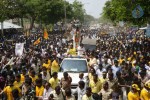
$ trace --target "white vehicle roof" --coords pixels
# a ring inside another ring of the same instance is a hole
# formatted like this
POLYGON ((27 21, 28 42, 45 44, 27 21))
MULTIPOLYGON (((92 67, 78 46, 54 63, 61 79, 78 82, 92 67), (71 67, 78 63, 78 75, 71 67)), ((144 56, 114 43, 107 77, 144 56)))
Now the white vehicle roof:
POLYGON ((68 60, 66 59, 71 60, 88 60, 84 58, 64 58, 64 60, 68 60))

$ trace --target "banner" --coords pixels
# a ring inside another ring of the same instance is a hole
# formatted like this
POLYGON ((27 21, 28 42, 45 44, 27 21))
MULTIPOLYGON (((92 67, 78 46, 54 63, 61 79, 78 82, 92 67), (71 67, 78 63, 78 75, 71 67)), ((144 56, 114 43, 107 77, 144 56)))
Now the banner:
POLYGON ((144 14, 144 12, 140 5, 138 5, 132 12, 132 16, 135 18, 139 18, 143 16, 144 14))
POLYGON ((24 44, 25 43, 16 43, 15 48, 15 55, 17 56, 21 56, 23 54, 24 44))

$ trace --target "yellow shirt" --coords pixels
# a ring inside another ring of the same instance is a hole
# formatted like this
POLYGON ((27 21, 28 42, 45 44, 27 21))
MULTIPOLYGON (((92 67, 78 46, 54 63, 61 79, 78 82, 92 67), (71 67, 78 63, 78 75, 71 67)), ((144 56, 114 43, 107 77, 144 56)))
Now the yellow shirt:
POLYGON ((139 100, 140 99, 138 91, 137 93, 134 93, 130 91, 128 94, 128 100, 139 100))
POLYGON ((50 71, 51 65, 51 60, 48 60, 47 64, 45 63, 44 62, 42 66, 47 68, 48 71, 50 71))
POLYGON ((102 87, 102 85, 100 81, 98 80, 96 83, 93 81, 90 82, 89 87, 91 87, 92 91, 92 93, 99 93, 102 87))
POLYGON ((12 84, 15 86, 19 88, 22 86, 22 81, 18 82, 16 81, 12 84))
POLYGON ((123 64, 121 63, 125 60, 120 58, 120 59, 118 60, 119 64, 123 64))
POLYGON ((48 64, 51 65, 51 60, 48 59, 48 64))
POLYGON ((143 88, 140 95, 140 99, 143 100, 150 100, 150 93, 144 88, 143 88))
POLYGON ((32 77, 31 75, 30 78, 32 79, 32 83, 33 82, 37 81, 35 80, 38 79, 38 76, 32 77))
POLYGON ((51 74, 54 72, 58 72, 60 67, 58 63, 58 61, 57 63, 55 59, 52 63, 51 70, 51 74))
POLYGON ((72 55, 76 55, 76 49, 74 48, 75 49, 70 49, 68 53, 68 54, 72 55))
POLYGON ((90 72, 88 75, 89 79, 89 81, 92 81, 93 80, 93 76, 90 72))
POLYGON ((21 81, 24 82, 25 80, 25 76, 22 74, 20 74, 21 78, 21 81))
POLYGON ((98 79, 100 80, 102 85, 104 85, 102 84, 109 79, 105 78, 107 79, 102 78, 98 79))
POLYGON ((6 86, 8 87, 5 87, 3 91, 4 91, 4 94, 5 92, 7 96, 7 100, 13 100, 13 97, 12 92, 14 89, 18 89, 19 93, 21 93, 21 91, 18 87, 14 86, 10 87, 11 86, 6 86))
POLYGON ((39 87, 36 86, 36 96, 43 96, 44 88, 43 86, 39 87))
POLYGON ((131 61, 131 57, 130 57, 126 59, 129 61, 131 61))
POLYGON ((53 76, 49 81, 49 82, 51 85, 52 89, 56 89, 54 88, 59 85, 58 82, 60 81, 58 79, 54 79, 53 76))
POLYGON ((42 66, 46 68, 48 69, 46 70, 50 70, 50 65, 45 63, 44 62, 42 66))

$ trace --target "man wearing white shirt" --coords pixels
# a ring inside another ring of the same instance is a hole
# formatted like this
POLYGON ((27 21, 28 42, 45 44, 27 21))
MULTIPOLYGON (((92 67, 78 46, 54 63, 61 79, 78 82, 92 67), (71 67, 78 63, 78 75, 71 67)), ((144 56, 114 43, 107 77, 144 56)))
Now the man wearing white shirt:
POLYGON ((100 79, 101 78, 103 77, 103 72, 107 71, 105 70, 107 69, 103 68, 102 64, 100 64, 98 70, 97 68, 96 73, 100 79))
POLYGON ((41 100, 48 100, 48 99, 50 95, 51 91, 52 91, 54 90, 50 87, 50 83, 47 82, 45 85, 45 88, 43 94, 43 98, 42 96, 43 99, 41 100))
POLYGON ((150 62, 148 62, 145 64, 145 68, 147 71, 147 75, 150 76, 150 62))
POLYGON ((44 66, 42 73, 41 71, 42 77, 42 79, 46 81, 49 81, 50 77, 50 75, 46 68, 44 66))
POLYGON ((83 44, 80 44, 80 47, 79 45, 77 49, 78 53, 78 56, 83 55, 85 51, 85 47, 84 49, 83 44))
POLYGON ((119 71, 121 70, 120 66, 118 66, 118 61, 114 61, 114 65, 112 66, 111 67, 112 71, 114 75, 114 79, 116 76, 117 71, 119 71))
POLYGON ((77 92, 78 99, 76 100, 82 100, 83 94, 84 96, 86 92, 85 83, 84 81, 79 81, 79 85, 76 89, 73 94, 76 94, 77 92))

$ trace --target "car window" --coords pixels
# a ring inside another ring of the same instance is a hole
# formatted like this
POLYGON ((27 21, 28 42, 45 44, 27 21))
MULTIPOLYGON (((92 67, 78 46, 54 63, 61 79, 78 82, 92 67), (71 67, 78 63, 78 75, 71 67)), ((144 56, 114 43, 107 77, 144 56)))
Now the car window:
POLYGON ((64 72, 64 71, 71 72, 87 72, 87 64, 86 60, 64 60, 61 65, 61 71, 64 72))

